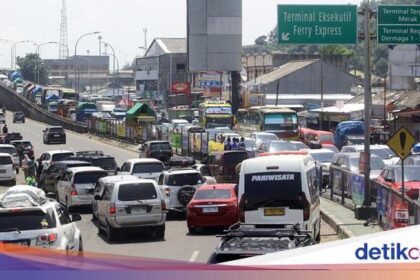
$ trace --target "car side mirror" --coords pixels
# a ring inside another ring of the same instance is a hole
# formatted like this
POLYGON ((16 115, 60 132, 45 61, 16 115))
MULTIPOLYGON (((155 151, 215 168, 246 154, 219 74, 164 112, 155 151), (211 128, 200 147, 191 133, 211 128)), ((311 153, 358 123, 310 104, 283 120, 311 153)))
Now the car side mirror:
POLYGON ((73 214, 72 215, 72 222, 82 221, 80 220, 82 219, 80 214, 75 214, 77 213, 73 214))
POLYGON ((97 195, 94 196, 94 199, 97 200, 101 200, 101 196, 97 194, 97 195))

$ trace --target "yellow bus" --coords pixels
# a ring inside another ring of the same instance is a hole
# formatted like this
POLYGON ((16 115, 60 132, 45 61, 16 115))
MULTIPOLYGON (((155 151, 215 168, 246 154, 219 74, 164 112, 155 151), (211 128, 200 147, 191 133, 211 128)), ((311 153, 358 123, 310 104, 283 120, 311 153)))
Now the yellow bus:
POLYGON ((201 103, 199 113, 200 111, 200 123, 204 128, 227 127, 231 128, 234 124, 234 116, 232 113, 232 109, 230 104, 226 102, 222 101, 206 101, 201 103))
POLYGON ((261 131, 275 133, 280 139, 291 140, 298 140, 298 120, 297 113, 293 110, 288 108, 272 106, 258 106, 245 109, 239 109, 237 117, 237 122, 235 129, 242 134, 261 131))

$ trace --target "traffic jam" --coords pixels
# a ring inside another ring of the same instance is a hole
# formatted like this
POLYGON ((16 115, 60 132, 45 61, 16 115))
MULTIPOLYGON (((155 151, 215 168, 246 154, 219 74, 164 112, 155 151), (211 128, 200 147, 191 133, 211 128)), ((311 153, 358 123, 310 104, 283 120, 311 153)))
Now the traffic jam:
MULTIPOLYGON (((0 239, 4 245, 8 244, 62 250, 70 254, 83 256, 84 233, 77 227, 81 217, 79 211, 91 212, 91 221, 97 228, 97 234, 111 244, 122 242, 121 232, 130 231, 148 232, 157 241, 164 241, 167 221, 175 218, 184 220, 185 234, 194 236, 215 228, 220 237, 219 243, 208 258, 208 263, 218 263, 316 244, 321 241, 320 194, 330 186, 330 166, 336 166, 359 174, 360 153, 363 149, 364 123, 353 121, 340 123, 334 132, 298 128, 296 115, 287 109, 265 106, 239 112, 234 128, 220 127, 214 122, 202 128, 197 120, 173 119, 167 123, 170 130, 181 133, 192 128, 205 131, 211 140, 208 144, 212 151, 200 160, 178 154, 171 141, 161 140, 146 141, 139 147, 138 158, 127 158, 120 166, 114 157, 99 150, 40 150, 18 132, 8 130, 6 118, 13 118, 14 129, 25 126, 24 112, 2 112, 2 129, 0 151, 0 180, 5 190, 0 197, 0 239), (252 132, 249 119, 263 119, 259 131, 252 132)), ((399 190, 401 183, 401 164, 391 149, 386 145, 372 144, 371 178, 399 190)), ((412 155, 406 160, 405 178, 408 196, 417 199, 420 182, 418 169, 420 145, 413 146, 412 155)), ((65 129, 59 126, 46 126, 42 132, 42 141, 45 145, 56 144, 62 146, 68 143, 65 129)))

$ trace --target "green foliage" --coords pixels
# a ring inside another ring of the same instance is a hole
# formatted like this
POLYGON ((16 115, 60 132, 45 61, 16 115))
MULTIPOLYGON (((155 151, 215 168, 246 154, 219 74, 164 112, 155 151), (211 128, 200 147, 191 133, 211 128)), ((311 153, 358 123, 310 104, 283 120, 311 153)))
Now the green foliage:
POLYGON ((48 84, 48 70, 47 66, 43 64, 38 54, 33 53, 29 53, 24 57, 17 57, 17 64, 24 79, 29 81, 38 82, 38 72, 39 74, 39 83, 44 85, 48 84), (38 69, 39 66, 39 71, 38 69))

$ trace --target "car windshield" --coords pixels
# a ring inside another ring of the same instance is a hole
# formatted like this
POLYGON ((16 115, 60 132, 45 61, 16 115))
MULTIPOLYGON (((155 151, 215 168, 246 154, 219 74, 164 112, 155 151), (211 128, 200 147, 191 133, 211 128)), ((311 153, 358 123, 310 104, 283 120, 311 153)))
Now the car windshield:
POLYGON ((337 147, 333 145, 323 145, 322 148, 330 150, 334 152, 334 153, 338 153, 339 151, 337 147))
POLYGON ((68 158, 73 156, 73 153, 58 153, 60 154, 56 154, 52 155, 52 161, 62 161, 68 159, 68 158))
POLYGON ((294 112, 294 114, 288 113, 272 113, 274 114, 269 114, 265 115, 265 121, 264 126, 266 131, 269 130, 280 130, 297 129, 297 116, 294 112))
POLYGON ((162 164, 160 163, 138 163, 133 166, 133 172, 131 172, 135 174, 140 173, 155 173, 162 172, 164 168, 162 164))
POLYGON ((206 117, 206 121, 207 127, 211 128, 218 127, 222 126, 231 125, 232 121, 232 118, 218 118, 206 117))
POLYGON ((92 165, 95 166, 100 167, 105 170, 114 170, 118 167, 117 166, 115 159, 111 157, 112 158, 103 158, 95 159, 92 161, 92 165))
POLYGON ((105 172, 78 172, 80 173, 76 173, 73 183, 78 184, 92 184, 96 183, 98 179, 108 176, 109 175, 105 172))
POLYGON ((0 157, 0 165, 8 165, 13 164, 13 162, 11 158, 12 157, 8 157, 2 156, 4 157, 0 157))
POLYGON ((270 143, 269 150, 268 152, 288 151, 293 151, 297 150, 296 146, 292 143, 288 142, 278 142, 274 141, 270 143))
POLYGON ((15 147, 0 147, 0 153, 4 153, 12 155, 17 153, 17 151, 15 147))
POLYGON ((151 146, 151 150, 155 150, 153 151, 160 150, 171 150, 171 147, 169 143, 152 143, 151 146))
POLYGON ((60 133, 64 132, 63 128, 50 128, 49 131, 51 133, 60 133))
POLYGON ((118 196, 118 200, 121 201, 132 201, 143 200, 156 199, 157 197, 157 193, 155 187, 152 183, 136 183, 132 184, 128 184, 120 185, 119 187, 118 196))
MULTIPOLYGON (((380 158, 376 157, 371 157, 370 162, 370 166, 371 170, 382 170, 385 166, 384 162, 380 158)), ((353 170, 359 170, 359 157, 350 157, 350 163, 352 167, 353 170)))
POLYGON ((274 134, 265 134, 261 135, 257 135, 257 140, 264 142, 268 142, 274 140, 279 140, 278 136, 277 136, 274 134))
POLYGON ((227 189, 211 189, 209 190, 201 190, 197 191, 194 197, 195 200, 200 200, 219 199, 227 199, 231 198, 231 190, 227 189))
POLYGON ((170 186, 182 186, 202 184, 205 181, 200 173, 185 173, 187 174, 183 174, 171 175, 168 179, 166 184, 170 186))
POLYGON ((45 213, 40 210, 38 211, 32 211, 10 212, 4 212, 0 213, 0 232, 4 232, 16 230, 16 229, 22 231, 28 230, 32 230, 51 229, 56 227, 56 223, 55 218, 53 212, 48 211, 45 213))
MULTIPOLYGON (((416 165, 416 167, 412 166, 405 166, 404 169, 404 182, 407 182, 420 181, 420 174, 419 169, 416 165)), ((402 180, 401 168, 396 168, 394 169, 395 175, 395 181, 397 182, 401 182, 402 180)))
POLYGON ((393 157, 395 157, 395 153, 390 149, 383 148, 379 149, 375 149, 371 148, 371 153, 374 154, 382 159, 389 159, 393 157))
POLYGON ((314 159, 315 161, 324 163, 325 162, 331 162, 335 153, 331 151, 332 152, 311 152, 310 154, 314 159))

